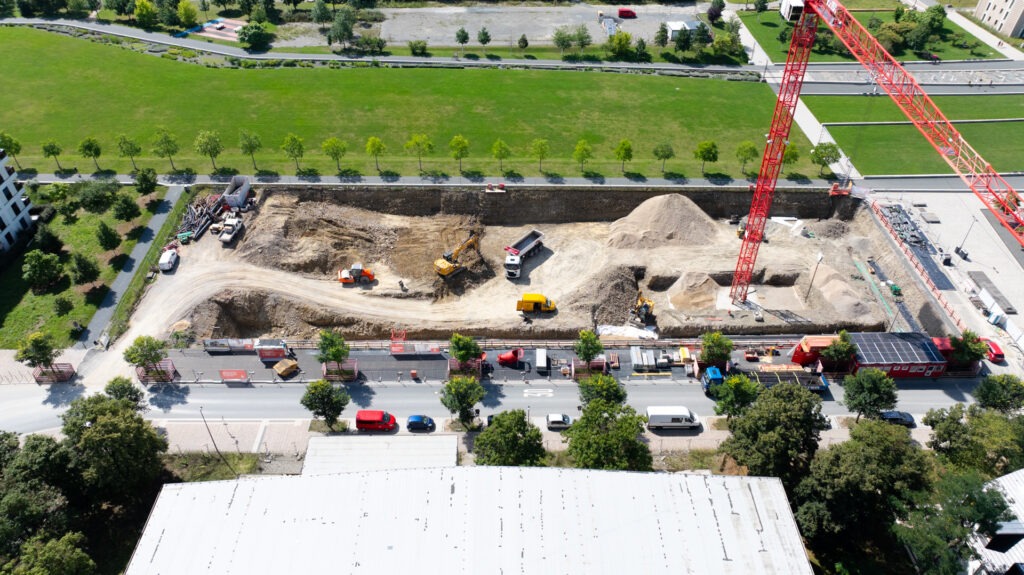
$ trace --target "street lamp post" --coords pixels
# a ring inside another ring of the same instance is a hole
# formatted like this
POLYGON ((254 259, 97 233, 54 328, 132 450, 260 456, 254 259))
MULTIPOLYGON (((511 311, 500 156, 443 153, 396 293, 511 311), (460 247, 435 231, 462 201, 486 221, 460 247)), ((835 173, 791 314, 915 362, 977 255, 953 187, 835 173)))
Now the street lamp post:
POLYGON ((957 250, 962 251, 963 246, 965 243, 974 225, 977 221, 976 217, 972 217, 972 221, 969 226, 968 230, 960 244, 957 248, 957 250))

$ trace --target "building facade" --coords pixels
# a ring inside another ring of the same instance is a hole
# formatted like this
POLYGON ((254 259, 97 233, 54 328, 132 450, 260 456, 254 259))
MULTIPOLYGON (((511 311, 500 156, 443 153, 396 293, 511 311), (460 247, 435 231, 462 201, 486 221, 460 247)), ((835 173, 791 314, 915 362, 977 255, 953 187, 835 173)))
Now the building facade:
POLYGON ((979 0, 974 12, 974 16, 1000 33, 1012 37, 1024 37, 1024 0, 979 0))
POLYGON ((4 251, 10 250, 21 234, 31 232, 31 220, 29 212, 30 202, 23 192, 23 186, 16 182, 16 171, 10 164, 11 158, 4 150, 0 148, 0 248, 4 251))

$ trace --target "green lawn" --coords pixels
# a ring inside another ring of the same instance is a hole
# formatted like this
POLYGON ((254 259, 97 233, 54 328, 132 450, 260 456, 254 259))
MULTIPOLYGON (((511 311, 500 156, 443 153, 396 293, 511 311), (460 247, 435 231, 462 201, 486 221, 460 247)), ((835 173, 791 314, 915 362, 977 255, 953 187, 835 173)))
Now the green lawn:
POLYGON ((161 187, 154 195, 139 199, 133 188, 123 188, 121 193, 126 193, 139 200, 142 214, 132 222, 126 223, 115 220, 111 214, 96 215, 79 210, 76 221, 68 222, 60 215, 56 215, 49 225, 65 243, 61 260, 67 261, 70 253, 82 253, 95 257, 100 265, 101 273, 97 282, 78 287, 66 279, 51 293, 34 294, 21 278, 22 257, 0 272, 0 348, 8 349, 16 347, 18 342, 28 334, 38 330, 51 334, 60 346, 72 344, 71 334, 72 322, 76 321, 83 326, 87 325, 107 292, 107 288, 116 276, 125 259, 137 242, 129 231, 148 222, 153 213, 147 208, 147 200, 163 197, 167 190, 161 187), (102 250, 95 235, 95 230, 101 220, 117 228, 124 238, 120 246, 111 252, 102 250), (67 315, 57 316, 54 310, 54 300, 61 296, 69 297, 75 308, 67 315))
MULTIPOLYGON (((131 164, 112 152, 117 135, 123 132, 145 144, 139 165, 169 172, 169 161, 154 157, 150 143, 157 126, 167 126, 182 144, 174 165, 201 173, 211 172, 211 163, 191 149, 197 130, 219 130, 227 148, 216 164, 250 174, 253 163, 237 149, 238 129, 259 133, 265 148, 255 155, 260 170, 295 173, 296 167, 278 148, 290 131, 305 139, 306 153, 300 166, 327 174, 336 172, 335 163, 319 151, 319 143, 333 135, 349 142, 349 154, 342 160, 342 168, 375 175, 373 159, 363 152, 367 137, 380 136, 388 150, 380 159, 381 169, 407 174, 417 174, 416 158, 402 149, 410 133, 424 132, 433 139, 435 150, 424 159, 424 169, 455 176, 458 168, 447 152, 451 136, 462 133, 470 142, 470 155, 464 162, 464 171, 497 175, 497 162, 490 157, 490 145, 500 137, 513 148, 513 157, 504 166, 528 177, 539 173, 537 162, 527 156, 527 145, 535 138, 549 139, 551 151, 543 169, 568 177, 581 173, 571 157, 576 140, 586 137, 595 152, 586 169, 609 178, 622 173, 612 151, 622 137, 634 143, 634 159, 626 169, 644 176, 660 175, 660 163, 650 154, 654 144, 670 142, 678 156, 668 162, 668 171, 699 178, 701 164, 691 155, 699 140, 712 139, 718 142, 721 160, 708 171, 743 177, 733 152, 741 140, 759 141, 769 123, 776 97, 765 84, 622 74, 510 70, 344 69, 213 69, 156 58, 112 47, 24 28, 0 28, 0 61, 5 61, 4 78, 20 89, 8 92, 0 114, 0 126, 22 141, 21 163, 46 173, 57 168, 41 155, 41 145, 51 137, 64 145, 63 165, 91 171, 89 161, 75 157, 71 151, 83 137, 97 137, 105 149, 100 165, 126 173, 131 164)), ((818 172, 805 158, 792 171, 813 175, 818 172)), ((801 135, 794 135, 795 143, 806 152, 810 143, 801 135)))
MULTIPOLYGON (((896 126, 833 126, 828 129, 860 172, 867 175, 920 173, 952 173, 951 169, 912 125, 896 126)), ((1020 159, 1024 154, 1024 122, 993 124, 985 123, 963 124, 956 126, 964 138, 998 171, 1020 170, 1020 159)))
MULTIPOLYGON (((777 37, 783 26, 793 26, 782 19, 777 9, 760 14, 760 22, 755 12, 740 12, 739 16, 758 43, 775 63, 784 63, 788 52, 789 42, 780 42, 777 37)), ((987 59, 1003 57, 983 44, 979 49, 981 53, 973 54, 968 50, 953 46, 950 40, 954 34, 963 34, 969 41, 975 39, 972 35, 947 19, 941 34, 944 39, 928 49, 944 60, 977 59, 987 59)), ((824 53, 814 49, 810 57, 810 62, 854 62, 854 57, 830 52, 824 53)), ((883 22, 892 21, 893 15, 891 9, 876 11, 863 11, 854 13, 854 17, 866 26, 867 22, 873 15, 883 22)), ((896 60, 909 61, 921 60, 911 51, 893 53, 896 60)), ((828 30, 822 23, 818 31, 828 30)))
MULTIPOLYGON (((849 122, 907 121, 906 117, 888 97, 867 97, 859 96, 803 96, 803 100, 815 115, 818 120, 824 123, 849 122)), ((1024 118, 1024 95, 980 95, 978 96, 937 96, 932 99, 949 120, 1024 118)))

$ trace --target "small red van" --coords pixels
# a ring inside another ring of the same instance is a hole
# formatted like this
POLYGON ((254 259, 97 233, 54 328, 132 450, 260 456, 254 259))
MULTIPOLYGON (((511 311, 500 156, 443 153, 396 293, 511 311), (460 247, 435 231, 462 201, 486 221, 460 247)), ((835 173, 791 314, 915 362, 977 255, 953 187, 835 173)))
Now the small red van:
POLYGON ((1005 359, 1002 349, 999 345, 990 339, 982 337, 980 340, 986 343, 988 347, 987 357, 990 362, 997 363, 1003 363, 1005 359))
POLYGON ((396 428, 397 422, 395 416, 384 411, 376 410, 359 410, 356 416, 356 426, 357 430, 368 430, 391 431, 396 428))
POLYGON ((618 17, 624 19, 632 19, 637 18, 636 12, 632 9, 626 8, 618 8, 618 17))

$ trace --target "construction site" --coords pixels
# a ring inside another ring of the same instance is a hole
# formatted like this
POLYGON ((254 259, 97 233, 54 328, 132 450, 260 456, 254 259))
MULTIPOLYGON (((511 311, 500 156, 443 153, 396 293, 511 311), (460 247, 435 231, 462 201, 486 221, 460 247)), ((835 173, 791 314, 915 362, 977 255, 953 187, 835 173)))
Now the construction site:
POLYGON ((580 329, 596 329, 608 338, 685 337, 716 329, 728 333, 830 333, 839 329, 927 331, 941 336, 951 330, 893 246, 886 230, 861 200, 848 194, 779 190, 765 234, 746 307, 734 305, 729 295, 750 191, 690 190, 674 193, 651 189, 491 189, 471 188, 395 189, 316 186, 254 186, 255 205, 245 215, 241 234, 226 242, 211 233, 179 248, 181 265, 152 286, 132 322, 137 325, 164 326, 165 332, 189 329, 199 337, 277 337, 307 339, 323 328, 338 328, 348 339, 384 339, 396 328, 417 339, 446 338, 454 331, 485 337, 528 338, 574 338, 580 329), (507 278, 508 248, 537 231, 537 244, 522 260, 519 278, 507 278), (873 274, 876 268, 900 288, 899 302, 910 312, 911 320, 891 315, 893 293, 873 274), (516 303, 526 294, 540 294, 552 304, 554 311, 520 312, 516 303), (436 266, 451 259, 459 271, 445 277, 436 266), (641 323, 633 313, 639 301, 649 302, 641 323))

